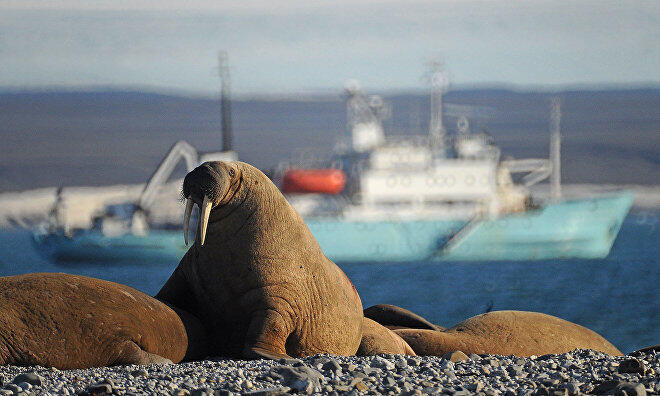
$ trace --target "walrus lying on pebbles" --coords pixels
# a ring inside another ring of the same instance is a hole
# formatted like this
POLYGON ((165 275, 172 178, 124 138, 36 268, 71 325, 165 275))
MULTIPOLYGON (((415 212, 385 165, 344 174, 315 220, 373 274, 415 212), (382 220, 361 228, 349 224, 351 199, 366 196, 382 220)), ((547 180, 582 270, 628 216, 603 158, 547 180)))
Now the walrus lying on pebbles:
POLYGON ((64 369, 84 368, 126 364, 170 363, 180 361, 186 357, 190 359, 203 357, 204 330, 195 319, 181 312, 176 312, 168 306, 145 294, 127 286, 107 281, 77 275, 40 273, 4 277, 0 277, 0 365, 40 366, 64 369))
POLYGON ((170 278, 156 297, 192 313, 205 323, 212 346, 211 353, 229 357, 258 358, 300 357, 321 353, 352 355, 356 353, 362 337, 363 318, 361 301, 353 285, 344 273, 325 256, 303 220, 271 181, 262 172, 248 164, 239 162, 205 162, 185 176, 182 192, 187 201, 184 228, 186 239, 191 210, 196 203, 201 211, 196 241, 187 252, 170 278))
POLYGON ((416 354, 408 344, 398 335, 391 330, 375 321, 365 317, 364 319, 362 340, 357 353, 358 356, 369 356, 381 354, 398 354, 415 356, 416 354))
POLYGON ((446 328, 433 324, 421 316, 403 308, 394 305, 386 304, 378 304, 365 309, 364 310, 364 316, 390 329, 408 328, 417 329, 444 330, 446 328))
POLYGON ((421 329, 399 329, 393 331, 410 345, 417 355, 425 355, 442 356, 450 352, 459 350, 465 353, 508 355, 523 357, 534 355, 559 354, 578 349, 591 349, 613 355, 622 355, 618 349, 598 334, 584 327, 553 316, 535 312, 513 311, 493 311, 470 318, 444 331, 421 329))

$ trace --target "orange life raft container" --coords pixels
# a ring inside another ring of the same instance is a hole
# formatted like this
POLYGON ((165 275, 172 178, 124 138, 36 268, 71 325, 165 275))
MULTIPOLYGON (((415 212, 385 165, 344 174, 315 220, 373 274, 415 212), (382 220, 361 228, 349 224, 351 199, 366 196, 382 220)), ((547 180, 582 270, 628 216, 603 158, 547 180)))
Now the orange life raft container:
POLYGON ((344 188, 346 181, 346 176, 340 169, 287 169, 284 174, 282 182, 282 191, 285 193, 312 193, 339 194, 344 188))

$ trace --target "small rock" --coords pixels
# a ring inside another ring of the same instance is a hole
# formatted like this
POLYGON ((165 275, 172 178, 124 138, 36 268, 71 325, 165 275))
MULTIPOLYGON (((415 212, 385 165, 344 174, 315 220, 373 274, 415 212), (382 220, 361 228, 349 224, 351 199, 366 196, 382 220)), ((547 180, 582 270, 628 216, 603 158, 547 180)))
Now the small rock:
POLYGON ((255 390, 250 392, 246 392, 242 393, 243 395, 260 396, 276 396, 287 395, 291 388, 287 387, 273 387, 259 390, 255 390))
POLYGON ((304 365, 304 363, 302 360, 293 358, 282 358, 278 360, 278 363, 283 365, 298 366, 304 365))
POLYGON ((444 390, 445 389, 441 386, 436 386, 438 387, 433 387, 423 388, 421 392, 422 394, 429 395, 438 395, 443 394, 444 390))
POLYGON ((467 387, 470 391, 477 393, 484 389, 484 385, 482 382, 478 381, 472 384, 467 387))
POLYGON ((192 392, 191 395, 192 396, 214 396, 214 392, 212 389, 208 388, 200 388, 202 389, 197 389, 192 392))
POLYGON ((453 371, 454 369, 454 364, 452 361, 448 360, 443 360, 440 364, 440 368, 446 371, 446 370, 450 370, 453 371))
POLYGON ((332 359, 330 359, 330 360, 323 364, 321 368, 324 371, 328 371, 332 372, 336 374, 341 372, 341 366, 336 360, 332 359))
POLYGON ((40 386, 42 385, 44 380, 41 376, 36 373, 32 372, 28 373, 23 373, 16 376, 12 382, 12 383, 17 384, 23 382, 25 382, 34 386, 40 386))
POLYGON ((643 385, 639 383, 624 382, 619 384, 618 384, 615 391, 615 395, 634 396, 646 396, 646 391, 643 385))
POLYGON ((563 386, 567 391, 569 395, 578 395, 580 392, 580 388, 578 383, 573 382, 570 382, 563 384, 563 386))
POLYGON ((149 374, 147 370, 143 369, 140 369, 133 372, 132 373, 133 376, 136 377, 145 377, 149 376, 149 374))
POLYGON ((24 391, 27 391, 31 389, 32 387, 32 385, 26 382, 21 382, 16 385, 24 391))
POLYGON ((507 369, 510 375, 512 375, 516 377, 520 377, 522 376, 524 371, 523 366, 519 365, 512 365, 514 366, 509 366, 507 369))
POLYGON ((458 362, 468 360, 468 356, 464 353, 461 351, 453 351, 442 356, 443 358, 448 360, 452 362, 458 362))
POLYGON ((190 392, 186 389, 177 389, 172 392, 172 396, 190 396, 190 392))
POLYGON ((315 387, 320 386, 320 382, 324 377, 317 371, 308 367, 303 365, 303 366, 294 367, 288 366, 277 366, 272 368, 270 372, 280 376, 283 384, 301 393, 311 393, 315 387))
POLYGON ((402 390, 402 391, 407 392, 411 392, 413 389, 413 385, 410 383, 406 381, 404 381, 401 386, 402 390))
POLYGON ((13 393, 10 394, 17 394, 23 391, 22 390, 22 389, 15 384, 10 384, 6 386, 5 387, 4 389, 9 391, 13 393))
POLYGON ((592 393, 597 394, 604 394, 614 389, 618 386, 620 382, 616 380, 607 380, 595 386, 593 390, 592 389, 592 393))
POLYGON ((395 368, 395 364, 390 361, 389 360, 379 356, 376 356, 373 360, 371 364, 371 367, 384 369, 387 370, 392 370, 395 368))
POLYGON ((364 392, 368 390, 368 386, 362 381, 358 381, 354 386, 356 390, 360 392, 364 392))
POLYGON ((628 373, 632 374, 636 373, 644 376, 645 371, 645 367, 643 363, 637 359, 633 358, 625 360, 621 362, 618 368, 618 373, 628 373))
POLYGON ((108 394, 108 395, 113 393, 113 390, 111 385, 106 383, 101 383, 97 384, 91 385, 87 387, 87 392, 92 395, 101 395, 108 394))

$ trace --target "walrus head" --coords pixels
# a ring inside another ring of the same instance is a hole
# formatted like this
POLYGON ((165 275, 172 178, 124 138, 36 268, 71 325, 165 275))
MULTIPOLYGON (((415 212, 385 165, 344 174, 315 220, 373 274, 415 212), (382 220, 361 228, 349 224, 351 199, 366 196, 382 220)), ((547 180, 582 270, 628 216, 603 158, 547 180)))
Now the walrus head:
POLYGON ((191 215, 194 203, 198 205, 200 209, 200 213, 199 236, 201 245, 205 242, 207 228, 210 214, 212 209, 223 205, 230 201, 239 189, 240 187, 242 175, 240 167, 236 163, 218 162, 205 162, 187 174, 184 180, 182 191, 183 196, 186 200, 186 207, 184 217, 184 233, 185 243, 188 244, 188 232, 191 215))

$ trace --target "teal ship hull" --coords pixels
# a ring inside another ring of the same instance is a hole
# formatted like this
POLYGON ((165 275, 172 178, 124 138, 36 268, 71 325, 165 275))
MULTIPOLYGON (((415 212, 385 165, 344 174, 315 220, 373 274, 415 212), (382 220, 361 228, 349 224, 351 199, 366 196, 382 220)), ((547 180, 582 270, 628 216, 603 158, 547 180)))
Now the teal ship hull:
POLYGON ((535 260, 561 258, 583 258, 592 259, 606 257, 633 202, 633 195, 626 192, 603 197, 561 201, 545 205, 538 209, 508 215, 493 219, 485 218, 468 221, 426 220, 399 222, 393 221, 353 222, 332 218, 308 219, 307 223, 328 257, 338 262, 384 261, 462 261, 535 260))
MULTIPOLYGON (((317 217, 305 219, 311 231, 328 257, 337 262, 482 261, 578 258, 594 259, 606 257, 633 202, 633 193, 622 192, 598 197, 559 201, 545 204, 539 208, 520 213, 512 213, 496 218, 476 218, 469 221, 431 219, 408 221, 359 221, 333 217, 317 217)), ((144 237, 128 234, 116 237, 108 237, 97 231, 87 230, 70 236, 54 233, 35 233, 34 240, 39 250, 58 261, 178 261, 187 250, 180 230, 154 230, 144 237)))

